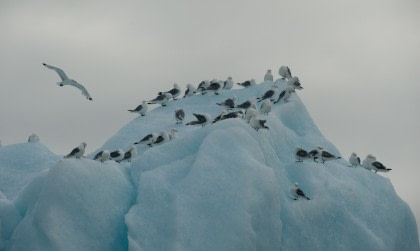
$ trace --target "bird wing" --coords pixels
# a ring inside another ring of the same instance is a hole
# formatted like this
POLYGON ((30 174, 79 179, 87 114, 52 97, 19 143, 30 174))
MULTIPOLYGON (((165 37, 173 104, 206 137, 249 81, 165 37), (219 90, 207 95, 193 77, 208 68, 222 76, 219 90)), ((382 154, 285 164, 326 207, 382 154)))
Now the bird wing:
POLYGON ((158 136, 154 142, 152 143, 155 144, 160 143, 164 141, 164 138, 162 136, 158 136))
POLYGON ((296 155, 302 157, 307 157, 308 156, 308 152, 302 149, 301 149, 297 151, 296 155))
POLYGON ((300 196, 306 197, 306 196, 303 191, 299 188, 297 188, 296 191, 296 193, 300 196))
POLYGON ((110 153, 110 155, 112 158, 116 158, 116 157, 120 156, 118 149, 117 151, 114 151, 110 153))
POLYGON ((202 123, 206 121, 206 119, 204 115, 193 113, 193 114, 197 119, 198 121, 202 123))
POLYGON ((90 100, 94 100, 92 98, 85 87, 82 85, 74 81, 74 82, 72 81, 71 85, 79 89, 86 98, 90 100))
POLYGON ((322 151, 322 152, 321 156, 324 157, 330 158, 335 157, 334 155, 326 151, 322 151))
POLYGON ((308 154, 312 156, 317 155, 318 154, 318 150, 313 150, 308 153, 308 154))
POLYGON ((287 65, 286 67, 287 71, 290 76, 292 76, 290 69, 287 65))
POLYGON ((44 66, 57 72, 60 77, 62 81, 67 80, 68 80, 68 78, 62 69, 56 67, 43 63, 44 66))
POLYGON ((75 148, 66 156, 64 157, 69 157, 73 156, 81 150, 77 147, 75 148))
POLYGON ((386 167, 381 163, 377 161, 376 161, 372 163, 373 166, 378 169, 386 169, 386 167))
POLYGON ((95 160, 101 157, 101 156, 103 152, 104 151, 101 151, 99 152, 95 155, 94 160, 95 160))
POLYGON ((361 163, 361 161, 359 157, 357 157, 358 164, 360 165, 361 163))

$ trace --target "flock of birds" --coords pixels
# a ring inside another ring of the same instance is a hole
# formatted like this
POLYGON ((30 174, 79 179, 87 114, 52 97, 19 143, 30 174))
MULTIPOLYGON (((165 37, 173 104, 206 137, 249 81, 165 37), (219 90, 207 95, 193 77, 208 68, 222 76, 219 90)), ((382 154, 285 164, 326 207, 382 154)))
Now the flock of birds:
MULTIPOLYGON (((303 89, 298 77, 292 75, 288 66, 281 66, 278 72, 282 79, 286 81, 286 86, 280 93, 278 85, 275 83, 271 70, 267 70, 263 80, 273 82, 272 87, 259 97, 253 97, 240 104, 236 104, 236 97, 232 97, 215 104, 226 108, 219 115, 213 118, 208 114, 192 113, 197 119, 186 123, 187 126, 191 125, 204 126, 218 122, 226 119, 237 118, 244 119, 250 126, 256 130, 269 128, 265 125, 266 121, 258 117, 258 109, 260 114, 268 114, 271 110, 272 104, 276 104, 282 102, 288 102, 292 94, 297 90, 303 89), (259 101, 262 104, 257 108, 259 101)), ((125 153, 121 148, 113 151, 104 150, 97 153, 93 159, 102 162, 113 160, 117 162, 129 162, 137 156, 137 150, 136 145, 140 144, 144 144, 150 147, 161 145, 176 138, 177 129, 173 129, 168 133, 163 131, 158 134, 154 132, 148 134, 133 144, 125 153)), ((184 93, 183 98, 199 94, 204 95, 209 92, 218 95, 221 90, 231 90, 234 86, 234 82, 230 76, 224 81, 214 79, 210 81, 205 80, 198 84, 197 88, 190 84, 187 84, 187 88, 184 93)), ((156 98, 148 101, 144 101, 134 109, 128 111, 145 116, 149 109, 148 105, 153 104, 159 104, 164 107, 169 101, 174 100, 181 96, 182 92, 178 84, 175 83, 169 91, 163 92, 159 92, 156 98)), ((322 163, 332 160, 341 159, 341 157, 333 155, 319 146, 318 148, 309 152, 297 146, 295 152, 296 162, 302 162, 306 159, 312 159, 316 163, 318 159, 322 163)), ((349 159, 350 166, 354 167, 361 166, 369 170, 376 172, 387 172, 392 169, 387 168, 372 155, 370 153, 362 163, 356 153, 352 153, 349 159)), ((74 80, 68 78, 62 69, 43 63, 44 66, 56 72, 62 80, 56 84, 60 86, 70 85, 80 89, 83 95, 89 100, 93 100, 85 87, 74 80)), ((84 158, 85 150, 87 145, 84 141, 63 158, 84 158)), ((292 198, 296 200, 300 197, 310 200, 300 188, 296 181, 291 188, 292 198)), ((175 124, 183 123, 185 118, 185 113, 183 109, 179 108, 174 110, 175 124)), ((236 84, 244 88, 249 88, 256 85, 255 79, 236 84)), ((28 142, 40 142, 37 134, 33 134, 29 137, 28 142)))

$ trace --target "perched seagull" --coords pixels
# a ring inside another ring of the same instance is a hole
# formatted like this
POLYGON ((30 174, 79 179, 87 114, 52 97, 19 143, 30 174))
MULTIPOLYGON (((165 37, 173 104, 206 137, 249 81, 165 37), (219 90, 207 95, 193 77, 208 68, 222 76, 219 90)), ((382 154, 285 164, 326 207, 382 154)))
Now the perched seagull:
POLYGON ((124 153, 124 155, 122 159, 116 162, 125 162, 123 161, 131 162, 131 160, 135 158, 137 155, 137 150, 136 146, 132 145, 128 151, 124 153))
POLYGON ((197 119, 196 121, 192 121, 186 124, 187 125, 201 125, 203 127, 208 124, 212 121, 210 115, 206 114, 199 114, 193 113, 193 114, 197 119))
POLYGON ((298 77, 295 76, 290 79, 288 79, 287 84, 286 82, 287 86, 290 86, 294 88, 294 90, 296 89, 300 90, 304 88, 301 85, 300 81, 298 77))
POLYGON ((77 158, 79 159, 83 157, 85 150, 87 144, 84 142, 79 145, 79 146, 75 148, 67 155, 63 158, 77 158))
POLYGON ((67 85, 71 85, 79 89, 86 98, 90 100, 94 100, 92 98, 84 86, 80 84, 74 80, 68 78, 64 72, 64 71, 59 68, 43 63, 44 66, 57 72, 60 77, 62 81, 61 82, 57 82, 57 85, 62 86, 67 85))
POLYGON ((288 78, 286 79, 291 79, 292 77, 291 71, 290 70, 288 66, 281 66, 279 69, 279 74, 282 78, 283 79, 288 78))
POLYGON ((110 153, 110 155, 111 159, 118 162, 124 158, 124 152, 123 150, 119 148, 119 149, 116 150, 110 153))
POLYGON ((177 136, 177 134, 175 133, 179 132, 177 130, 173 128, 173 130, 172 128, 169 135, 169 139, 172 140, 174 140, 177 136))
POLYGON ((35 134, 33 134, 29 136, 28 141, 30 143, 35 143, 39 142, 39 137, 35 134))
POLYGON ((260 128, 267 129, 268 131, 269 127, 265 126, 266 120, 262 120, 258 119, 258 117, 257 116, 253 114, 250 118, 250 119, 249 123, 251 127, 252 127, 256 130, 258 131, 260 128))
POLYGON ((172 94, 170 93, 163 93, 161 94, 157 97, 154 99, 149 101, 147 104, 161 104, 162 106, 166 106, 166 103, 172 98, 172 94))
POLYGON ((169 135, 166 132, 162 131, 158 137, 150 144, 147 144, 151 147, 160 145, 165 143, 169 141, 170 141, 169 135))
POLYGON ((294 93, 294 88, 290 86, 287 86, 289 87, 285 87, 287 88, 281 92, 278 98, 274 103, 275 104, 281 101, 288 102, 290 97, 292 93, 293 91, 294 93))
POLYGON ((102 162, 102 163, 110 159, 110 152, 106 150, 98 152, 95 156, 94 159, 95 160, 102 162))
POLYGON ((356 167, 361 165, 361 162, 359 157, 358 157, 356 153, 352 153, 350 157, 349 158, 349 162, 351 166, 356 167))
POLYGON ((250 98, 250 99, 246 101, 241 104, 235 106, 235 108, 247 109, 251 107, 253 105, 255 105, 256 101, 256 99, 257 98, 254 97, 250 98))
POLYGON ((337 159, 341 159, 341 157, 336 156, 326 151, 322 150, 321 155, 321 163, 325 163, 325 161, 333 160, 337 159))
POLYGON ((238 83, 236 84, 246 88, 248 87, 255 86, 256 84, 255 79, 250 79, 252 80, 248 80, 242 83, 238 83))
POLYGON ((308 153, 310 158, 313 158, 314 162, 319 162, 315 160, 321 157, 321 155, 323 148, 319 146, 318 145, 317 149, 313 150, 308 153))
POLYGON ((303 160, 311 157, 308 152, 301 148, 297 147, 296 146, 295 152, 296 162, 303 162, 303 160))
POLYGON ((142 104, 137 106, 134 110, 127 110, 134 113, 138 113, 142 115, 140 116, 145 116, 145 115, 148 110, 148 108, 147 101, 142 101, 142 104))
POLYGON ((181 90, 177 83, 174 83, 173 85, 173 89, 170 90, 166 92, 159 92, 158 95, 161 95, 166 93, 170 93, 172 95, 171 98, 173 98, 175 101, 177 97, 181 94, 181 90))
POLYGON ((270 111, 271 112, 272 103, 271 103, 270 99, 265 99, 260 108, 260 113, 263 114, 267 115, 270 111))
POLYGON ((144 137, 139 141, 133 144, 150 144, 154 141, 155 141, 158 136, 156 133, 151 133, 149 134, 144 137))
POLYGON ((197 88, 197 90, 199 93, 200 91, 203 96, 206 92, 204 91, 210 86, 210 82, 206 80, 205 80, 201 82, 200 83, 197 88))
POLYGON ((264 77, 264 81, 273 81, 273 76, 271 72, 271 70, 267 70, 267 71, 264 77))
POLYGON ((178 124, 182 123, 185 117, 185 113, 183 109, 179 108, 175 110, 175 114, 176 124, 178 124))
POLYGON ((386 168, 381 162, 375 161, 373 162, 371 162, 371 167, 373 171, 374 169, 375 173, 380 172, 388 172, 393 169, 386 168))
POLYGON ((192 84, 187 84, 187 90, 185 91, 184 98, 187 97, 191 96, 195 94, 197 90, 192 84))
POLYGON ((232 79, 233 78, 229 76, 225 82, 224 80, 224 84, 223 89, 229 90, 233 88, 234 84, 234 83, 232 79))
POLYGON ((363 159, 362 166, 366 169, 371 170, 373 169, 371 165, 371 163, 375 162, 376 160, 376 159, 372 154, 368 154, 364 160, 363 159))
POLYGON ((273 84, 270 90, 266 91, 261 97, 257 98, 258 102, 260 102, 264 100, 269 99, 273 101, 272 99, 276 93, 277 93, 278 89, 277 85, 275 85, 273 84))
POLYGON ((225 110, 223 110, 217 117, 216 116, 212 122, 213 124, 221 120, 222 120, 223 116, 224 116, 229 113, 225 110))
POLYGON ((222 106, 230 110, 231 109, 235 108, 235 106, 236 96, 235 96, 231 98, 229 98, 227 99, 222 102, 218 103, 217 104, 217 105, 222 106))
POLYGON ((219 95, 218 91, 222 89, 223 87, 223 81, 215 81, 217 82, 212 82, 206 89, 206 91, 211 91, 215 93, 215 95, 219 95))
POLYGON ((224 115, 219 119, 222 120, 233 118, 243 118, 244 116, 244 111, 242 110, 238 111, 236 111, 228 113, 224 115))
POLYGON ((303 191, 299 188, 299 185, 296 181, 293 186, 291 188, 291 192, 293 196, 294 201, 295 200, 298 200, 299 195, 300 196, 306 198, 308 200, 309 200, 311 199, 307 197, 303 191))
POLYGON ((255 106, 255 105, 247 109, 246 110, 244 118, 249 124, 250 119, 253 115, 257 116, 258 114, 257 110, 255 106))

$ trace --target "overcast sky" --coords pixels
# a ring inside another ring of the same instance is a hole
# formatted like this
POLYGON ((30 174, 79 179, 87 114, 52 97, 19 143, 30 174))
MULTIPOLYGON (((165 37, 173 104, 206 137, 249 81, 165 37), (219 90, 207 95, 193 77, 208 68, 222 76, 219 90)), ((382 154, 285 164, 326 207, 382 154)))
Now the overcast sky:
POLYGON ((261 82, 267 69, 272 69, 276 77, 280 65, 288 65, 305 87, 299 94, 320 129, 328 139, 334 143, 346 159, 354 151, 363 158, 370 152, 393 171, 383 176, 389 177, 399 195, 409 203, 418 220, 420 219, 420 201, 417 188, 420 166, 416 161, 420 148, 420 2, 416 0, 328 1, 281 1, 277 0, 251 1, 238 0, 188 1, 111 1, 26 1, 0 0, 0 115, 0 135, 3 145, 26 141, 30 133, 37 133, 44 144, 57 154, 65 154, 83 141, 87 142, 89 153, 99 147, 120 128, 136 116, 126 111, 146 100, 153 98, 158 91, 167 90, 175 81, 183 87, 188 83, 196 84, 202 80, 231 76, 237 82, 253 78, 261 82), (70 77, 85 85, 94 99, 93 103, 85 99, 77 89, 57 86, 58 76, 42 66, 43 62, 63 68, 70 77))

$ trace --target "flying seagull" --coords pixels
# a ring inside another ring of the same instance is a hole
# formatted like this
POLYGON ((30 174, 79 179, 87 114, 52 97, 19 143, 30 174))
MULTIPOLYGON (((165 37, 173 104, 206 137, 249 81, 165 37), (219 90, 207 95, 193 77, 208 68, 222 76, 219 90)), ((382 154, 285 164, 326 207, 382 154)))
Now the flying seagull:
POLYGON ((86 98, 90 100, 94 100, 92 98, 84 86, 80 84, 74 80, 68 78, 62 69, 56 67, 43 63, 44 66, 57 72, 60 77, 62 81, 61 82, 57 82, 57 85, 62 86, 67 85, 71 85, 79 89, 86 98))

